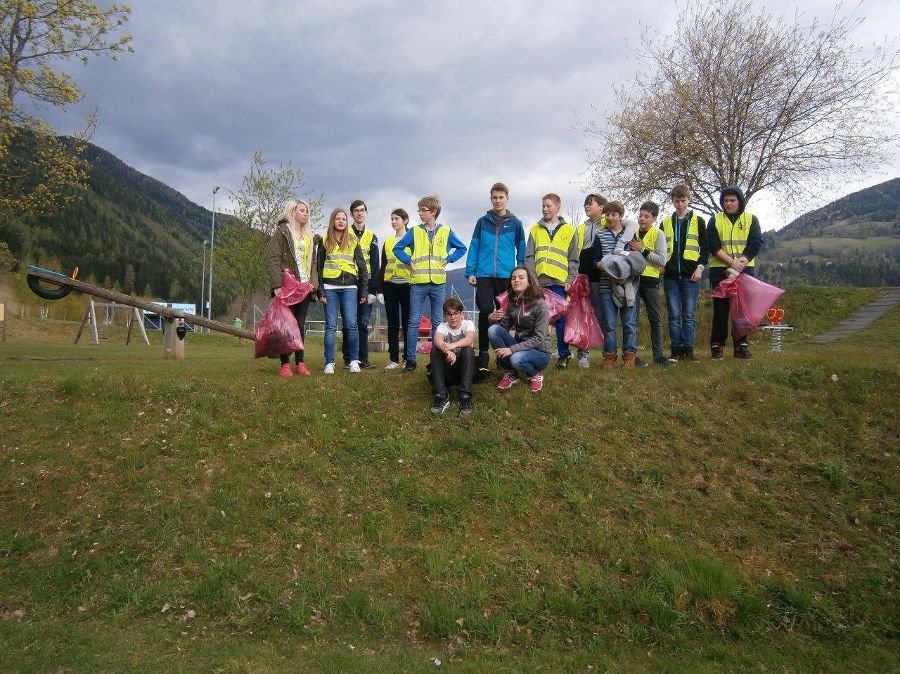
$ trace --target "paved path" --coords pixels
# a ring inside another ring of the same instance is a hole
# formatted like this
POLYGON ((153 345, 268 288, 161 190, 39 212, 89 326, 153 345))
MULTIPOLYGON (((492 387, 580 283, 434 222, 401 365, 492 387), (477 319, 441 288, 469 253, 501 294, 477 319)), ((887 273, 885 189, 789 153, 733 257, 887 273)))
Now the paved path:
POLYGON ((814 337, 808 341, 819 344, 830 343, 850 335, 866 327, 887 312, 900 301, 900 288, 894 287, 885 289, 881 296, 864 306, 852 315, 839 323, 830 330, 814 337))

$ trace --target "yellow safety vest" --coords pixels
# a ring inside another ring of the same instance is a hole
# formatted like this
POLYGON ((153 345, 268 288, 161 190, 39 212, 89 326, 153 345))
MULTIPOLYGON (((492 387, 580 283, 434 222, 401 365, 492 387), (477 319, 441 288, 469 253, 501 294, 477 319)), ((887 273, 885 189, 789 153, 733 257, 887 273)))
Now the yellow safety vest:
POLYGON ((322 277, 327 280, 339 278, 342 273, 346 273, 356 276, 358 273, 354 255, 357 244, 355 236, 347 242, 344 247, 336 247, 328 254, 327 247, 328 240, 326 239, 323 245, 326 245, 326 257, 324 263, 322 277))
POLYGON ((367 272, 371 277, 371 269, 370 250, 374 235, 370 229, 366 228, 360 238, 358 236, 358 241, 362 251, 365 262, 367 272))
POLYGON ((413 241, 412 261, 414 269, 410 277, 410 283, 415 284, 431 283, 436 284, 444 284, 446 280, 445 264, 448 253, 448 248, 450 228, 439 224, 433 234, 433 238, 430 238, 424 225, 419 225, 413 228, 414 243, 413 241))
MULTIPOLYGON (((652 252, 655 251, 656 242, 661 231, 659 228, 654 225, 644 234, 644 238, 642 239, 644 247, 648 249, 652 252)), ((640 276, 652 278, 660 278, 660 268, 651 266, 648 261, 647 266, 640 276)), ((635 235, 640 239, 640 231, 635 235)))
MULTIPOLYGON (((385 241, 384 248, 386 262, 384 276, 384 281, 387 282, 395 278, 409 280, 411 275, 410 266, 399 260, 394 253, 393 249, 397 241, 396 237, 390 237, 385 241)), ((410 256, 413 250, 409 247, 407 247, 403 250, 410 256)))
MULTIPOLYGON (((722 249, 731 256, 736 258, 742 255, 746 247, 753 217, 749 212, 744 211, 733 224, 724 212, 716 212, 714 223, 721 241, 722 249)), ((710 267, 716 267, 723 268, 729 266, 715 256, 711 256, 710 267)), ((755 266, 755 259, 748 262, 747 267, 755 266)))
MULTIPOLYGON (((700 256, 699 237, 699 225, 698 216, 692 212, 688 227, 683 254, 683 258, 687 260, 698 261, 700 256)), ((662 226, 667 239, 667 261, 670 259, 677 245, 674 239, 674 214, 663 219, 662 226)))
MULTIPOLYGON (((584 240, 586 232, 586 227, 589 220, 585 220, 579 225, 577 229, 578 241, 578 246, 579 250, 583 250, 585 247, 585 242, 584 240)), ((598 226, 601 228, 605 228, 607 224, 606 218, 602 216, 598 226)), ((589 243, 592 245, 593 241, 589 243)))
POLYGON ((568 250, 573 237, 576 236, 576 228, 568 223, 563 223, 557 227, 552 240, 546 227, 540 223, 536 223, 531 229, 530 235, 534 242, 535 272, 538 276, 546 276, 564 283, 568 280, 569 270, 568 250))

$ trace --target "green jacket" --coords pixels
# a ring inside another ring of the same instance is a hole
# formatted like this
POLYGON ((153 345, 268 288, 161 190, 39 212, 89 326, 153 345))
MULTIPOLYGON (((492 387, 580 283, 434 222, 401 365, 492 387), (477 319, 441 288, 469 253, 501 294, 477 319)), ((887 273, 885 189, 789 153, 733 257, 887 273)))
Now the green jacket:
MULTIPOLYGON (((266 260, 273 291, 283 285, 283 269, 288 269, 299 279, 298 263, 295 257, 292 235, 286 220, 282 220, 278 224, 275 231, 268 244, 266 260)), ((319 285, 319 276, 316 262, 317 258, 317 250, 322 244, 321 237, 317 235, 312 235, 312 250, 310 254, 310 266, 307 270, 309 281, 316 289, 319 285)))

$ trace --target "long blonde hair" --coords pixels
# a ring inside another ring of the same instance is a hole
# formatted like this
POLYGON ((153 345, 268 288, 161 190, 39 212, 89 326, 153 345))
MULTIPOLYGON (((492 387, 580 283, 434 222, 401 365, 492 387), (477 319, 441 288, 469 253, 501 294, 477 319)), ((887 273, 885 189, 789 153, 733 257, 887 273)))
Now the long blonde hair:
POLYGON ((337 207, 331 213, 324 243, 325 249, 327 253, 331 253, 336 247, 353 249, 357 243, 357 239, 354 233, 350 230, 349 219, 346 210, 341 207, 337 207), (340 243, 338 243, 335 228, 335 224, 336 216, 342 212, 347 220, 347 225, 342 235, 340 243))
POLYGON ((281 218, 281 220, 289 222, 293 234, 294 230, 295 226, 297 234, 301 237, 311 237, 311 229, 310 225, 311 215, 309 203, 303 200, 293 199, 286 202, 281 218), (305 225, 299 225, 294 216, 295 209, 301 204, 306 206, 307 212, 309 216, 305 225))

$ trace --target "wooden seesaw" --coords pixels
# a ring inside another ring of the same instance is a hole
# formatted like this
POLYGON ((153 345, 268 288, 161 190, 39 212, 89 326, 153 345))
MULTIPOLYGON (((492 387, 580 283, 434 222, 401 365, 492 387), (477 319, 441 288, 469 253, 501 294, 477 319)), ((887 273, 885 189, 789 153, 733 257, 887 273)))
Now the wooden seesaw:
POLYGON ((38 296, 47 300, 61 299, 71 293, 73 290, 121 304, 148 311, 158 315, 163 319, 163 338, 164 357, 171 359, 184 359, 184 338, 186 334, 186 324, 191 324, 254 341, 256 336, 251 332, 198 316, 84 282, 75 279, 76 271, 71 277, 56 271, 29 265, 27 277, 29 288, 38 296), (48 283, 55 287, 48 287, 43 283, 48 283))

